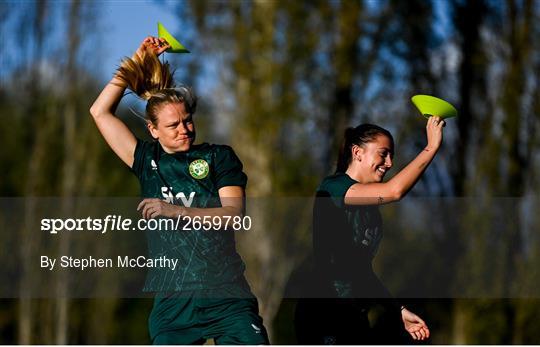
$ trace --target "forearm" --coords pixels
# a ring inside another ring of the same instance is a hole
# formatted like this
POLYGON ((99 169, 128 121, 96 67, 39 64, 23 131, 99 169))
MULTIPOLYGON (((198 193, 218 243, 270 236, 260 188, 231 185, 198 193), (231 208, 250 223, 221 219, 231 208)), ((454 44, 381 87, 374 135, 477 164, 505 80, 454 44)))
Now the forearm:
POLYGON ((412 161, 389 181, 388 183, 392 185, 393 189, 398 197, 401 198, 408 193, 409 190, 414 186, 433 159, 438 149, 437 147, 426 147, 422 152, 418 154, 416 158, 412 161))
POLYGON ((243 209, 235 206, 224 206, 226 207, 212 208, 191 208, 181 207, 179 211, 183 217, 193 218, 194 217, 206 217, 204 216, 213 217, 217 217, 221 218, 228 217, 243 216, 243 209))
POLYGON ((245 205, 243 195, 243 188, 239 187, 225 187, 220 189, 220 195, 229 195, 229 197, 220 196, 222 207, 206 208, 187 207, 170 203, 157 198, 146 198, 138 205, 137 210, 141 212, 143 217, 148 219, 160 216, 170 218, 184 217, 189 218, 202 217, 200 218, 209 217, 212 219, 219 218, 223 219, 227 217, 242 217, 245 211, 245 205), (237 189, 236 196, 232 195, 237 189))
POLYGON ((95 117, 100 116, 104 114, 114 114, 119 103, 123 95, 126 88, 125 82, 116 77, 113 77, 110 82, 106 85, 98 97, 93 104, 90 110, 91 115, 95 117))

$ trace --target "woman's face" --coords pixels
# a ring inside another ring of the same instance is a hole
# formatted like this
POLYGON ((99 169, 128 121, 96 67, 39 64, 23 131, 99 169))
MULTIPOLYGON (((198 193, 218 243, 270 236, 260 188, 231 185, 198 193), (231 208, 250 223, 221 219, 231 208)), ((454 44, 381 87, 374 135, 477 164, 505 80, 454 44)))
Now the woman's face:
POLYGON ((362 146, 357 146, 356 150, 353 150, 353 159, 358 160, 358 171, 363 183, 383 182, 382 181, 387 171, 392 167, 393 149, 393 144, 390 138, 385 135, 377 135, 374 140, 362 146))
POLYGON ((183 103, 167 103, 160 108, 157 113, 158 120, 156 125, 149 123, 148 127, 152 136, 156 139, 158 139, 165 152, 169 153, 182 152, 188 151, 195 139, 195 129, 191 113, 187 113, 183 103))

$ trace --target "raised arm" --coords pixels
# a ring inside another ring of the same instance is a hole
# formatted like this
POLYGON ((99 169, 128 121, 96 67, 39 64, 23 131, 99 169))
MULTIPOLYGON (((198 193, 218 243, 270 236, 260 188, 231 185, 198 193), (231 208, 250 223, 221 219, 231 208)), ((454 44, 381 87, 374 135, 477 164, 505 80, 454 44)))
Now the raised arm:
MULTIPOLYGON (((134 160, 134 152, 136 144, 136 138, 126 125, 120 119, 115 116, 116 109, 120 101, 127 86, 123 81, 115 75, 105 87, 91 107, 90 112, 100 132, 108 144, 121 160, 131 168, 134 160)), ((141 44, 136 53, 137 54, 146 49, 152 49, 156 54, 160 54, 170 47, 164 40, 153 37, 147 37, 141 44)))
POLYGON ((430 117, 427 122, 426 128, 427 136, 427 145, 421 153, 404 168, 386 183, 358 183, 351 186, 348 190, 345 196, 345 204, 352 205, 369 205, 384 204, 399 200, 406 195, 419 179, 433 159, 440 147, 442 140, 442 129, 446 123, 438 117, 430 117))

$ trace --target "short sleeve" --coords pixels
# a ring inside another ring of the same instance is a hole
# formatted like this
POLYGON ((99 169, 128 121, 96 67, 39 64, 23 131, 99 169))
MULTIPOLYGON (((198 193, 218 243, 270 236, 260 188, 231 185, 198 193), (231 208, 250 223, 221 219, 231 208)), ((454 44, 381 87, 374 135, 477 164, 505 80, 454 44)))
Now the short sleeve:
POLYGON ((216 152, 214 171, 214 175, 217 189, 227 186, 240 186, 245 188, 247 184, 247 176, 243 171, 243 165, 231 147, 227 146, 218 146, 216 152))
POLYGON ((143 169, 147 163, 146 162, 148 157, 147 153, 152 150, 149 142, 141 140, 142 139, 137 139, 137 141, 134 153, 134 161, 131 170, 139 179, 142 175, 143 169))
POLYGON ((336 174, 336 175, 326 178, 322 183, 318 189, 318 192, 326 192, 332 199, 335 204, 340 208, 344 207, 344 198, 349 188, 357 182, 345 174, 336 174))

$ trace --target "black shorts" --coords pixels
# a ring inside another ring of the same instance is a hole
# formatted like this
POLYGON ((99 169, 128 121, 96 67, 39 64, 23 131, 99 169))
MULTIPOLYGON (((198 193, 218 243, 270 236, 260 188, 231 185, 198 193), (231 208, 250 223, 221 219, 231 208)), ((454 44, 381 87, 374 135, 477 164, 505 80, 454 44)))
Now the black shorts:
POLYGON ((297 304, 295 315, 295 327, 298 344, 320 345, 335 344, 345 344, 349 345, 362 344, 372 344, 373 340, 367 314, 369 308, 360 301, 352 299, 313 299, 300 299, 297 304))

